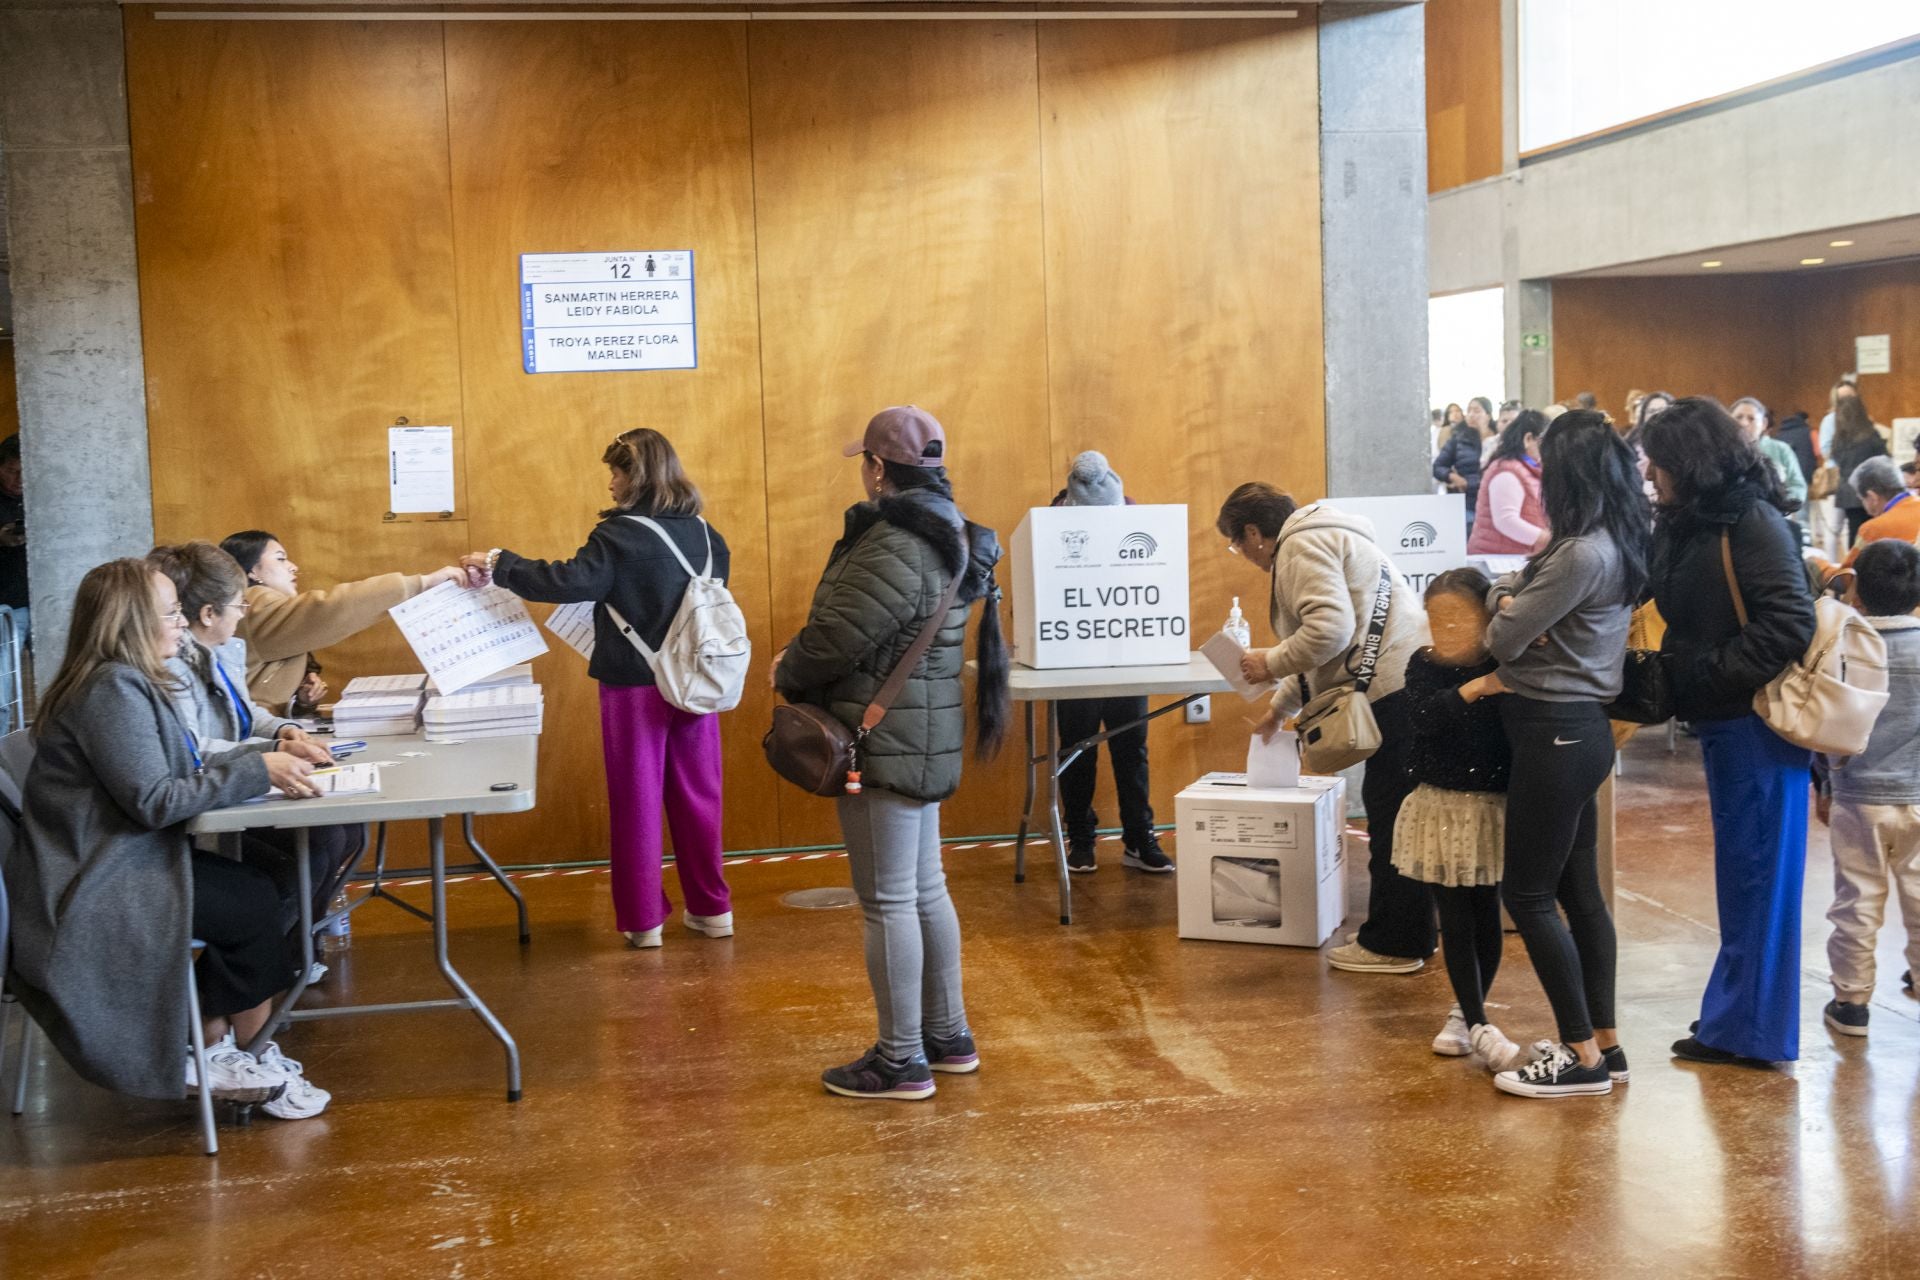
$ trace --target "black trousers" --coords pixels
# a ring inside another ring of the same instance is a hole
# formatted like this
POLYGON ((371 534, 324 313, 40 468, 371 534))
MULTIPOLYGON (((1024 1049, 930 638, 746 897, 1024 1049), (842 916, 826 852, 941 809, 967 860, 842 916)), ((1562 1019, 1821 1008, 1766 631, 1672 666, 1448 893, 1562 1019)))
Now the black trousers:
POLYGON ((1355 937, 1361 946, 1380 955, 1424 959, 1435 951, 1434 906, 1426 884, 1402 876, 1392 863, 1393 832, 1399 809, 1415 785, 1408 770, 1413 733, 1403 694, 1394 693, 1371 704, 1383 740, 1380 747, 1364 766, 1362 797, 1368 820, 1370 892, 1367 918, 1355 937))
POLYGON ((1616 935, 1598 880, 1596 793, 1611 768, 1615 752, 1610 725, 1600 704, 1590 702, 1554 703, 1510 695, 1498 699, 1513 758, 1507 805, 1502 895, 1552 1007, 1563 1043, 1590 1040, 1595 1028, 1615 1028, 1616 935))
MULTIPOLYGON (((242 843, 242 861, 267 873, 279 892, 281 926, 286 930, 296 930, 299 917, 298 894, 298 868, 295 859, 298 832, 291 830, 263 829, 248 833, 242 843)), ((327 910, 326 888, 338 871, 358 860, 366 846, 366 828, 361 825, 335 825, 309 828, 309 867, 314 896, 313 917, 317 920, 327 910)))
POLYGON ((1500 966, 1504 942, 1500 908, 1500 893, 1498 885, 1445 886, 1436 884, 1430 886, 1440 921, 1441 943, 1449 980, 1462 1014, 1469 1027, 1487 1022, 1484 1002, 1500 966))
MULTIPOLYGON (((1125 843, 1130 848, 1139 848, 1153 836, 1154 817, 1149 798, 1148 735, 1145 723, 1111 737, 1107 743, 1125 843)), ((1148 701, 1145 695, 1060 701, 1055 704, 1062 748, 1101 731, 1138 720, 1148 713, 1148 701)), ((1099 823, 1093 806, 1099 748, 1091 748, 1081 754, 1060 776, 1063 817, 1069 841, 1076 845, 1091 845, 1099 823)))
POLYGON ((191 853, 192 896, 191 935, 207 945, 194 970, 203 1018, 225 1017, 253 1008, 292 986, 294 967, 280 919, 279 895, 271 877, 262 870, 216 854, 196 850, 191 853))

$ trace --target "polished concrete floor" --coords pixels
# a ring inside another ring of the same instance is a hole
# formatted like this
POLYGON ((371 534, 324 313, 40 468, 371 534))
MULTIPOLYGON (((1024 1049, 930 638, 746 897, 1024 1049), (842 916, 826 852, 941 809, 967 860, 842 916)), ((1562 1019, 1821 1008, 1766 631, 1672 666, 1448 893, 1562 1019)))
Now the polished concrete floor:
MULTIPOLYGON (((1312 951, 1176 940, 1173 884, 1120 870, 1115 845, 1078 889, 1076 925, 1060 928, 1050 879, 1011 884, 1009 849, 954 850, 948 864, 967 933, 968 1001, 986 1065, 976 1077, 943 1078, 931 1103, 862 1103, 824 1096, 816 1074, 873 1039, 854 911, 791 908, 782 895, 845 882, 845 862, 828 856, 735 868, 739 937, 710 942, 672 931, 662 951, 630 952, 613 931, 603 871, 527 878, 535 940, 522 950, 498 888, 474 882, 451 890, 455 958, 526 1050, 526 1099, 508 1106, 497 1045, 461 1011, 304 1024, 284 1039, 336 1101, 321 1119, 226 1130, 217 1160, 200 1156, 188 1107, 130 1102, 81 1085, 59 1063, 38 1066, 28 1114, 0 1126, 0 1274, 7 1277, 1004 1276, 1304 1277, 1550 1274, 1557 1277, 1920 1276, 1920 1211, 1913 1144, 1920 1107, 1920 1025, 1899 986, 1901 929, 1887 929, 1871 1041, 1840 1041, 1821 1027, 1828 868, 1823 831, 1813 837, 1803 963, 1803 1058, 1791 1069, 1763 1071, 1673 1064, 1665 1046, 1686 1030, 1715 947, 1710 851, 1696 752, 1649 737, 1630 746, 1620 799, 1621 1020, 1635 1078, 1609 1098, 1543 1103, 1500 1096, 1469 1061, 1436 1058, 1427 1047, 1450 1001, 1442 972, 1383 978, 1332 973, 1312 951)), ((336 988, 360 1000, 437 995, 424 928, 387 906, 363 909, 336 988)), ((1518 1039, 1548 1034, 1548 1012, 1516 938, 1510 940, 1495 1013, 1518 1039)))

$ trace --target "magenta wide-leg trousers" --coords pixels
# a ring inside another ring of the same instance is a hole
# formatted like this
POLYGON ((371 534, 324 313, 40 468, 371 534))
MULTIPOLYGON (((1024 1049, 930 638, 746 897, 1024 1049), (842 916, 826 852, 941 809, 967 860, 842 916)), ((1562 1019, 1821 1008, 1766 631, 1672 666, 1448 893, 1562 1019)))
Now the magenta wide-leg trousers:
POLYGON ((690 714, 671 705, 653 687, 600 685, 600 704, 611 823, 610 860, 617 929, 626 932, 650 930, 664 923, 673 910, 663 885, 663 812, 673 838, 677 872, 688 912, 705 917, 730 912, 730 897, 722 869, 722 751, 717 716, 690 714))

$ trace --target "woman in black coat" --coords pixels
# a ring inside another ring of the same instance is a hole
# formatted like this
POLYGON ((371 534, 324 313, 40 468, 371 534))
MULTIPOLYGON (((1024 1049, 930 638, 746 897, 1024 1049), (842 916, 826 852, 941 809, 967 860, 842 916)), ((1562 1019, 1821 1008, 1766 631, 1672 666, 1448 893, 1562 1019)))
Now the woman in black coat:
POLYGON ((1801 909, 1808 817, 1810 754, 1778 737, 1753 710, 1754 694, 1803 655, 1815 632, 1814 603, 1797 537, 1787 522, 1777 474, 1717 401, 1691 396, 1650 419, 1642 437, 1657 498, 1651 589, 1668 628, 1661 650, 1680 719, 1694 724, 1702 743, 1714 835, 1717 904, 1722 939, 1694 1035, 1674 1043, 1675 1056, 1702 1062, 1791 1060, 1797 1058, 1801 909))
POLYGON ((1846 545, 1851 548, 1868 516, 1863 498, 1852 487, 1851 478, 1858 467, 1870 457, 1888 456, 1887 447, 1860 398, 1857 394, 1836 398, 1833 456, 1839 474, 1839 487, 1834 496, 1836 506, 1844 515, 1846 522, 1846 545))
POLYGON ((1492 432, 1492 403, 1485 397, 1475 397, 1470 401, 1465 420, 1454 425, 1452 432, 1433 460, 1432 473, 1434 480, 1446 486, 1447 492, 1464 494, 1467 527, 1472 528, 1481 480, 1482 458, 1486 441, 1492 432))

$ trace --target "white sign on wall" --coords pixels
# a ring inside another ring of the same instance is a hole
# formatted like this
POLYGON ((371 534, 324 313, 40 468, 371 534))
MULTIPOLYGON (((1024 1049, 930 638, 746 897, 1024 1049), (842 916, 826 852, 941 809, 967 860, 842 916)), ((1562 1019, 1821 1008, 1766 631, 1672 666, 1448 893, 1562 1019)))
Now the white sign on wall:
POLYGON ((697 367, 693 256, 690 250, 645 250, 628 252, 520 255, 523 368, 529 373, 691 369, 697 367))
POLYGON ((1430 581, 1440 573, 1472 563, 1467 554, 1464 495, 1454 494, 1328 499, 1326 504, 1343 512, 1365 518, 1374 525, 1376 544, 1389 556, 1416 592, 1423 592, 1430 581))
POLYGON ((1855 373, 1860 374, 1885 374, 1891 371, 1890 357, 1891 343, 1889 334, 1856 336, 1856 350, 1855 373))
POLYGON ((1013 535, 1015 661, 1041 669, 1178 664, 1186 662, 1190 653, 1187 509, 1183 504, 1035 508, 1024 518, 1013 535))

